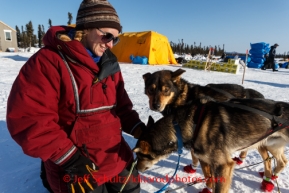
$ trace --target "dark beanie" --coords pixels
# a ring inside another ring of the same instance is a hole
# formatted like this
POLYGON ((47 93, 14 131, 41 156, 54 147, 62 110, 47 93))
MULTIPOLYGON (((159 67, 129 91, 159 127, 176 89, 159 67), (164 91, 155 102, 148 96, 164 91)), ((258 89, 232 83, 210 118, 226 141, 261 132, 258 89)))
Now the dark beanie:
POLYGON ((77 14, 76 23, 76 29, 79 30, 91 28, 103 28, 107 27, 110 28, 114 28, 118 30, 120 32, 122 31, 122 27, 121 27, 119 18, 116 11, 110 3, 106 0, 83 0, 80 6, 77 14))

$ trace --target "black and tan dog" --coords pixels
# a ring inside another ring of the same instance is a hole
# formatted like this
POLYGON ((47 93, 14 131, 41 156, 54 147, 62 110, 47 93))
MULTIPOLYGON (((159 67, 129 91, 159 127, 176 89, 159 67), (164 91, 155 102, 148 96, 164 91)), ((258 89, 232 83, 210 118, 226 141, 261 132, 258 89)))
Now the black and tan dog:
MULTIPOLYGON (((251 89, 246 89, 240 85, 234 84, 209 84, 205 86, 190 83, 182 78, 181 79, 181 75, 186 71, 182 69, 179 69, 175 71, 163 70, 152 73, 154 74, 148 73, 144 74, 143 77, 145 84, 145 94, 148 96, 150 109, 155 111, 160 112, 165 116, 173 112, 177 108, 199 98, 206 96, 213 98, 219 102, 226 101, 232 98, 265 98, 262 94, 255 90, 251 89)), ((198 159, 194 155, 192 150, 192 165, 189 165, 184 168, 185 171, 190 173, 194 172, 198 164, 198 159)), ((244 159, 247 155, 247 151, 241 152, 239 157, 244 159)))
MULTIPOLYGON (((261 99, 235 99, 225 102, 217 102, 211 101, 207 102, 208 97, 202 100, 207 104, 204 104, 196 100, 190 104, 177 108, 172 114, 164 116, 155 123, 149 119, 148 128, 138 141, 133 151, 136 152, 138 159, 137 167, 139 171, 145 171, 160 160, 164 159, 173 152, 177 151, 177 140, 176 131, 173 124, 173 120, 180 126, 182 135, 182 142, 186 148, 193 149, 201 164, 203 170, 208 168, 213 174, 205 177, 220 177, 226 181, 216 183, 212 181, 213 192, 218 193, 225 193, 229 191, 235 162, 231 159, 231 154, 242 149, 257 148, 264 159, 267 158, 267 150, 277 159, 277 166, 274 171, 275 174, 280 173, 286 165, 287 161, 283 155, 285 146, 289 141, 289 104, 284 102, 276 102, 271 100, 261 99), (261 149, 265 148, 265 154, 261 149)), ((271 176, 272 172, 268 170, 266 176, 271 176)))
POLYGON ((193 100, 198 99, 201 97, 208 96, 213 98, 218 101, 225 101, 231 98, 265 98, 260 92, 252 89, 246 89, 240 85, 234 84, 209 84, 205 86, 190 83, 182 78, 181 79, 181 75, 186 71, 182 69, 175 70, 177 71, 163 70, 154 72, 153 74, 149 73, 144 74, 143 77, 145 84, 145 94, 148 96, 150 109, 156 111, 161 112, 163 115, 170 114, 173 109, 181 106, 187 104, 193 100))

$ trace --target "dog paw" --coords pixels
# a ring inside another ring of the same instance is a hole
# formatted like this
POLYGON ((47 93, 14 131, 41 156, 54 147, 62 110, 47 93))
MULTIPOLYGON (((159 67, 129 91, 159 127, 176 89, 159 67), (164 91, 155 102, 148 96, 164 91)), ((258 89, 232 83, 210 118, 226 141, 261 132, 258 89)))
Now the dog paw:
POLYGON ((274 184, 270 181, 263 180, 261 184, 261 190, 265 191, 266 192, 272 192, 274 188, 274 184))
POLYGON ((195 173, 196 173, 196 170, 192 168, 191 164, 189 165, 188 165, 183 168, 184 172, 188 173, 192 173, 190 174, 195 173))
POLYGON ((241 165, 243 163, 243 159, 242 161, 239 157, 235 157, 231 159, 234 159, 232 160, 236 162, 236 164, 241 165))

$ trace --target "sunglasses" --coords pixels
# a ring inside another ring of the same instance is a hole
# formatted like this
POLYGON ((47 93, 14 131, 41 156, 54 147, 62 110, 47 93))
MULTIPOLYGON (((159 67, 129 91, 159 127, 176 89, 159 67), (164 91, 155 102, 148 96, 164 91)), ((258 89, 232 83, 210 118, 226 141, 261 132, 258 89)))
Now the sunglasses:
POLYGON ((120 40, 119 37, 114 37, 113 34, 109 33, 110 32, 105 32, 99 29, 99 28, 95 28, 98 30, 103 34, 101 40, 105 43, 110 43, 108 42, 113 41, 113 45, 115 46, 120 40))

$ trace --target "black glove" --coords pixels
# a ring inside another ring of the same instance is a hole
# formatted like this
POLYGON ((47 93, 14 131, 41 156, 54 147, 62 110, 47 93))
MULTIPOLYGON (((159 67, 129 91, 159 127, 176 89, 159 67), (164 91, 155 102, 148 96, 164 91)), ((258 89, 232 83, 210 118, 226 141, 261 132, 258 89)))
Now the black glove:
POLYGON ((141 135, 146 129, 146 125, 144 123, 140 123, 140 124, 136 126, 136 127, 133 131, 132 135, 133 135, 135 139, 139 139, 141 135))
POLYGON ((67 182, 69 192, 74 193, 88 193, 93 191, 97 186, 96 179, 95 181, 91 172, 97 172, 99 168, 88 158, 82 155, 80 151, 78 150, 69 160, 62 165, 62 167, 65 171, 66 173, 63 179, 67 182))

